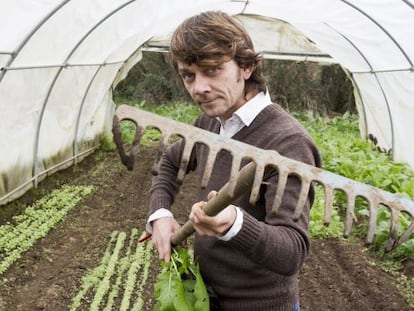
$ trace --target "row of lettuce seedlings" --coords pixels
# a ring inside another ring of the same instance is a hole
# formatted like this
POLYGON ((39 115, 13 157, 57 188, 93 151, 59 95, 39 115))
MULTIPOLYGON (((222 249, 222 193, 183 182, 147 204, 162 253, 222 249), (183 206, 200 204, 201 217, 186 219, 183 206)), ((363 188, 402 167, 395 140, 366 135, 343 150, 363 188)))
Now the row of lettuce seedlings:
MULTIPOLYGON (((73 297, 70 311, 90 309, 90 311, 99 310, 117 310, 124 311, 128 310, 135 311, 143 310, 144 306, 144 299, 143 295, 146 283, 148 279, 152 263, 152 252, 153 248, 152 243, 136 243, 140 239, 137 229, 132 229, 128 237, 126 233, 115 231, 111 234, 107 247, 99 265, 85 275, 82 279, 82 283, 78 292, 73 297)), ((145 233, 143 231, 141 238, 145 233)))

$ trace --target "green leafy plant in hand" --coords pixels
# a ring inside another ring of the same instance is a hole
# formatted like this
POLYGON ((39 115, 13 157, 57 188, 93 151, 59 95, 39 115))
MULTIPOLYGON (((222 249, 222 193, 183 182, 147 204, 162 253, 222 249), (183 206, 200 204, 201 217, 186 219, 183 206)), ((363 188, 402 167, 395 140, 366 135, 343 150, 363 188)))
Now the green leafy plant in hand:
POLYGON ((157 302, 154 308, 157 311, 165 310, 172 311, 210 311, 209 298, 206 287, 203 280, 199 269, 199 265, 192 260, 187 249, 175 249, 174 247, 170 262, 161 262, 162 269, 157 278, 154 288, 154 297, 157 302))

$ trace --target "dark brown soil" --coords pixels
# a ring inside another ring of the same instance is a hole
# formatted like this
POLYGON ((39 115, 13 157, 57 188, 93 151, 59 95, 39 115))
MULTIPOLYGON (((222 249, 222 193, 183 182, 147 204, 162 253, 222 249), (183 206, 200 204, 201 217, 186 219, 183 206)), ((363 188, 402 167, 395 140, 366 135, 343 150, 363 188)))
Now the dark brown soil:
MULTIPOLYGON (((53 311, 68 310, 73 296, 79 291, 81 279, 87 270, 96 267, 103 254, 110 233, 115 230, 128 232, 134 227, 141 231, 144 229, 154 151, 153 149, 140 150, 134 170, 128 171, 122 165, 116 153, 99 153, 88 158, 76 166, 55 174, 40 184, 38 189, 29 192, 21 198, 8 206, 0 207, 0 224, 11 218, 14 213, 18 212, 20 203, 29 204, 45 193, 65 183, 97 186, 98 190, 75 209, 45 238, 40 241, 0 277, 0 310, 48 310, 53 311)), ((393 278, 384 272, 377 265, 371 264, 377 260, 370 256, 360 244, 330 239, 312 241, 312 253, 304 266, 300 277, 301 299, 301 310, 397 310, 412 310, 400 295, 393 278)), ((179 218, 184 220, 192 203, 195 186, 190 179, 184 182, 182 193, 178 199, 174 211, 179 218)), ((145 294, 146 310, 151 310, 152 300, 152 285, 158 270, 157 261, 154 256, 154 264, 145 294)))

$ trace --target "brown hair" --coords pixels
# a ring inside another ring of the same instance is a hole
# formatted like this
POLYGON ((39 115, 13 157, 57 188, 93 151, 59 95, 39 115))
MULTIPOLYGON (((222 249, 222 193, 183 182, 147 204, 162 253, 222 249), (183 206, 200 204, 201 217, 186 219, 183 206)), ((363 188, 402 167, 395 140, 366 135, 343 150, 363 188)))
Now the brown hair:
POLYGON ((196 15, 185 20, 175 31, 172 36, 170 44, 170 53, 174 67, 177 71, 177 62, 181 62, 189 65, 196 64, 201 67, 213 67, 232 59, 242 68, 253 66, 253 71, 250 77, 246 82, 246 91, 254 89, 261 91, 266 92, 266 82, 261 69, 261 56, 254 51, 253 43, 249 35, 240 23, 227 14, 219 11, 210 11, 196 15))

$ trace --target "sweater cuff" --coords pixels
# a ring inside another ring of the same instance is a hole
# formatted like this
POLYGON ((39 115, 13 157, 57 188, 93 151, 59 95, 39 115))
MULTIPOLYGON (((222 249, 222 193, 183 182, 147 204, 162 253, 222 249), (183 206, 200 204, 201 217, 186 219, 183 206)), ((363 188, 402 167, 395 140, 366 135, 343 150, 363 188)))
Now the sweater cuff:
POLYGON ((157 210, 161 208, 170 209, 172 202, 171 204, 171 200, 169 196, 153 196, 150 201, 150 205, 149 215, 153 213, 157 210))
POLYGON ((247 249, 250 250, 257 246, 259 238, 262 233, 262 227, 259 221, 249 214, 245 212, 243 214, 243 224, 240 231, 228 242, 243 250, 247 249))

